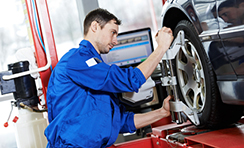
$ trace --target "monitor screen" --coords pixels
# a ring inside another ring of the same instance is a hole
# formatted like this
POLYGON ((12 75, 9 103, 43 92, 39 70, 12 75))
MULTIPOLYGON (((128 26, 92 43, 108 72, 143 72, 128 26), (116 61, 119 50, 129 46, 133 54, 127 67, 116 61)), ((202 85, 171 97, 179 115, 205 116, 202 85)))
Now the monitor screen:
POLYGON ((153 47, 151 33, 151 29, 149 28, 142 28, 144 29, 140 29, 119 33, 117 38, 118 42, 118 44, 112 48, 108 54, 103 54, 101 55, 104 62, 110 65, 115 64, 121 67, 128 66, 132 66, 140 63, 147 59, 149 55, 153 52, 153 47))

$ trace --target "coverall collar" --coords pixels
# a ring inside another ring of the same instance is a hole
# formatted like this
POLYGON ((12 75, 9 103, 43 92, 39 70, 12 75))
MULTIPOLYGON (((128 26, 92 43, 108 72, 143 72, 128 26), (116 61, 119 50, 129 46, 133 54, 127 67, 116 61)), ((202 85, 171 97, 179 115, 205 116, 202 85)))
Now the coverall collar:
POLYGON ((81 41, 79 45, 82 46, 88 47, 85 49, 89 49, 89 50, 91 53, 93 55, 100 58, 100 60, 102 60, 103 61, 101 57, 101 56, 94 47, 89 41, 84 39, 84 40, 81 41))

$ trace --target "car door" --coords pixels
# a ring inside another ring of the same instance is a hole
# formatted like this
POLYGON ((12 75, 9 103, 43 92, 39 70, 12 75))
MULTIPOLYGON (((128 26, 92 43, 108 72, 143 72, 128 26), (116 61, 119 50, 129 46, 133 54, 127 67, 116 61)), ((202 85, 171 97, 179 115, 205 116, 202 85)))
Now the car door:
POLYGON ((217 12, 218 14, 218 18, 219 22, 224 22, 228 24, 228 25, 222 28, 220 28, 220 30, 219 34, 226 54, 229 60, 230 61, 235 73, 229 73, 230 78, 233 78, 235 74, 238 76, 244 76, 244 0, 217 0, 217 4, 218 8, 217 12))
POLYGON ((227 26, 227 23, 226 23, 217 18, 216 0, 193 0, 196 13, 199 19, 202 30, 201 34, 199 36, 206 51, 209 57, 216 75, 219 81, 222 77, 227 77, 225 76, 230 74, 228 73, 234 73, 233 69, 229 60, 226 54, 222 43, 219 36, 219 29, 227 26))

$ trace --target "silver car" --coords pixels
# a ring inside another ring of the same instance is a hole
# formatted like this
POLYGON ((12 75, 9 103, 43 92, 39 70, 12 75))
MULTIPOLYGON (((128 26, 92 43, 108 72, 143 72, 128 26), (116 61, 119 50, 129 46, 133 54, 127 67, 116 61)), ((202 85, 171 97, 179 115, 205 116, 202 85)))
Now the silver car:
POLYGON ((170 27, 173 31, 175 36, 182 29, 185 33, 185 49, 181 49, 178 53, 173 63, 177 75, 178 89, 180 95, 180 99, 190 108, 197 111, 198 117, 201 124, 196 127, 203 128, 213 128, 226 127, 226 126, 236 122, 242 117, 244 105, 244 0, 167 0, 163 6, 162 19, 162 26, 170 27))

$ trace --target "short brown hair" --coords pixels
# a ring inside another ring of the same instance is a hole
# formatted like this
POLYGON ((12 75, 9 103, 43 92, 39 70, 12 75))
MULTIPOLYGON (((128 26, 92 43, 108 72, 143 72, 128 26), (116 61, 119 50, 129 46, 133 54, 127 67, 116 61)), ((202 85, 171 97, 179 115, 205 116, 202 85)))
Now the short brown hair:
POLYGON ((121 20, 120 20, 114 15, 105 9, 99 8, 97 9, 96 9, 92 11, 87 14, 83 24, 84 26, 84 35, 87 35, 88 31, 90 26, 93 21, 97 21, 101 27, 102 29, 109 21, 114 20, 115 20, 115 24, 119 25, 121 24, 121 20))

